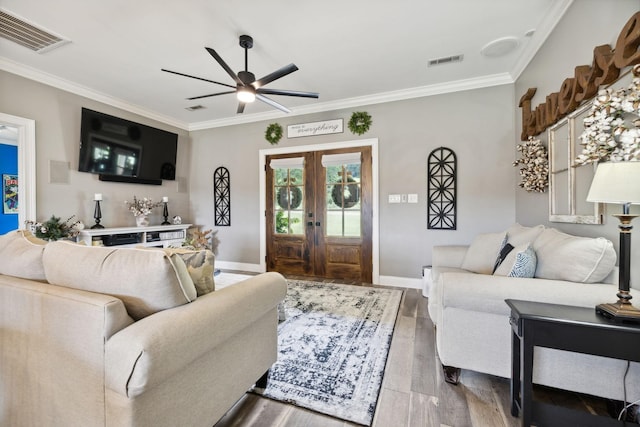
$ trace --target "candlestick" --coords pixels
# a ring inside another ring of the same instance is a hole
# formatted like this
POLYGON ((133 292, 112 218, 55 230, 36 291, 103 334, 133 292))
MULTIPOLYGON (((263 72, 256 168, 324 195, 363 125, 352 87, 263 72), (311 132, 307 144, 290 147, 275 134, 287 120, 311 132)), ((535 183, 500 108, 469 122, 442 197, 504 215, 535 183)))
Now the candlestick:
POLYGON ((95 205, 94 214, 95 224, 90 228, 93 229, 100 229, 104 228, 104 226, 100 224, 101 219, 101 215, 100 200, 102 199, 102 195, 100 194, 96 194, 94 198, 95 198, 95 205), (99 199, 96 197, 100 196, 100 198, 99 199))
POLYGON ((163 197, 163 205, 164 203, 163 209, 163 213, 164 221, 160 224, 163 225, 170 225, 170 223, 168 220, 169 213, 168 212, 168 197, 163 197))

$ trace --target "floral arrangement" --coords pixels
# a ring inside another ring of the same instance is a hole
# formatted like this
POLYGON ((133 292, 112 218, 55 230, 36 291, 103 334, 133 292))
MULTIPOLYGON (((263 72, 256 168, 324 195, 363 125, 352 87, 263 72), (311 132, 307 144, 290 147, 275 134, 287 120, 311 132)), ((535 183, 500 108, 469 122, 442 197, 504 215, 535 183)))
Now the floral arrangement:
POLYGON ((55 217, 53 214, 50 219, 43 223, 28 221, 26 223, 27 227, 34 229, 36 237, 46 240, 54 241, 56 240, 68 238, 74 238, 84 228, 84 224, 80 221, 73 221, 75 215, 70 216, 66 221, 62 222, 60 217, 55 217))
POLYGON ((634 66, 633 71, 634 78, 628 88, 619 89, 615 90, 611 88, 601 90, 594 100, 588 116, 584 120, 585 128, 580 138, 580 144, 584 147, 582 152, 576 159, 576 163, 580 165, 605 161, 640 161, 640 64, 634 66))
POLYGON ((524 165, 520 169, 520 174, 522 179, 519 186, 529 192, 544 192, 548 186, 549 165, 547 149, 542 144, 540 140, 529 137, 528 141, 518 145, 517 150, 522 157, 514 162, 512 166, 524 165))
POLYGON ((157 207, 162 206, 162 202, 153 202, 151 198, 146 198, 138 199, 134 195, 133 202, 125 201, 125 203, 128 207, 129 211, 133 213, 134 216, 146 216, 150 214, 153 208, 157 207))

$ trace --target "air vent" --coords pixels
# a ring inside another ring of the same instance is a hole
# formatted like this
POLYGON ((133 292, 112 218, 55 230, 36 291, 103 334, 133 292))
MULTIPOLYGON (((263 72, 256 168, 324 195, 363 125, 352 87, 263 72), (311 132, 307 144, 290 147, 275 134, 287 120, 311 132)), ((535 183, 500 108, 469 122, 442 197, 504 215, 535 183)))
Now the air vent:
POLYGON ((451 63, 460 62, 463 60, 463 56, 461 53, 460 55, 456 55, 445 57, 434 59, 428 61, 428 65, 429 67, 439 65, 447 64, 451 63))
POLYGON ((70 42, 61 37, 27 22, 21 18, 10 14, 0 9, 0 36, 39 53, 44 53, 70 42))
POLYGON ((196 105, 194 106, 186 107, 186 109, 190 111, 194 111, 202 109, 203 109, 207 108, 201 105, 196 105))

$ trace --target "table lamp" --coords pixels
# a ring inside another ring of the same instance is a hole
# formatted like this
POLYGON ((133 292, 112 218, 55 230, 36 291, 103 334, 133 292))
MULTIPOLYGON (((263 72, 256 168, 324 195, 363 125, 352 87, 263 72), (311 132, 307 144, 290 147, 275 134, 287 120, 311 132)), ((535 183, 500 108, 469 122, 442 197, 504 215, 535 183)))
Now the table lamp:
POLYGON ((612 215, 619 219, 620 241, 619 281, 618 301, 614 303, 600 304, 596 307, 596 312, 617 321, 626 322, 640 322, 640 311, 631 304, 632 297, 629 292, 630 286, 631 233, 632 227, 631 222, 637 215, 630 214, 630 204, 640 204, 640 161, 625 161, 621 162, 607 162, 598 164, 587 198, 588 202, 599 202, 613 204, 622 204, 624 213, 612 215))

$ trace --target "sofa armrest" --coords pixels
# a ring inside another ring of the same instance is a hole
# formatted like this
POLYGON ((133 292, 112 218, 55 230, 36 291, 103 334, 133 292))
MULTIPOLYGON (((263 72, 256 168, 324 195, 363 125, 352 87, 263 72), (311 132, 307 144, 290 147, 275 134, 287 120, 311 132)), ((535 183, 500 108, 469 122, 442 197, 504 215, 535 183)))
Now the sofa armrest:
POLYGON ((465 255, 469 246, 467 245, 442 245, 438 246, 434 246, 432 250, 432 267, 444 267, 461 268, 465 255))
POLYGON ((600 303, 615 302, 617 289, 616 285, 599 283, 579 283, 566 281, 535 278, 518 278, 468 273, 461 273, 452 272, 441 274, 441 306, 443 311, 450 307, 472 311, 509 315, 509 309, 504 300, 509 299, 515 299, 574 306, 587 307, 593 307, 600 303))
POLYGON ((241 283, 204 295, 192 303, 159 312, 140 320, 114 335, 106 344, 105 368, 106 386, 116 392, 131 398, 140 394, 171 377, 193 361, 220 345, 224 345, 225 341, 262 318, 270 311, 274 312, 273 327, 277 328, 276 306, 285 298, 287 287, 286 279, 278 273, 266 273, 251 278, 241 283))

